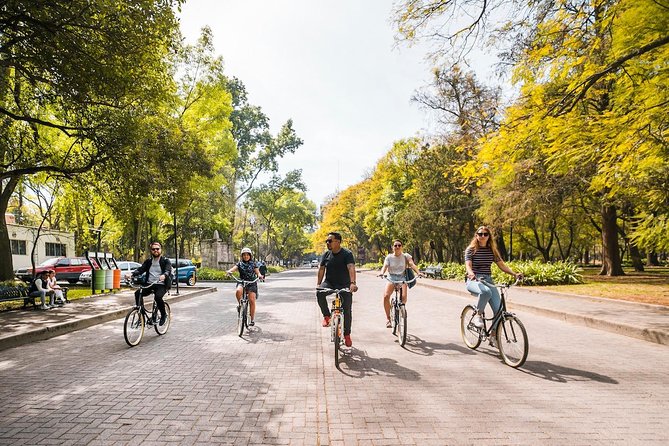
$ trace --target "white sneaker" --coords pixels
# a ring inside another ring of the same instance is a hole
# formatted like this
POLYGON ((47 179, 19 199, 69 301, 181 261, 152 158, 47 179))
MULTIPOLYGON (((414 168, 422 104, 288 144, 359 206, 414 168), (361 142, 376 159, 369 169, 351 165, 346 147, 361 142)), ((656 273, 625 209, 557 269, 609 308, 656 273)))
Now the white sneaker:
POLYGON ((484 327, 484 323, 482 318, 480 314, 476 314, 473 318, 472 321, 473 325, 478 328, 482 328, 484 327))
POLYGON ((42 310, 46 310, 50 309, 50 307, 44 304, 40 306, 41 311, 42 310))

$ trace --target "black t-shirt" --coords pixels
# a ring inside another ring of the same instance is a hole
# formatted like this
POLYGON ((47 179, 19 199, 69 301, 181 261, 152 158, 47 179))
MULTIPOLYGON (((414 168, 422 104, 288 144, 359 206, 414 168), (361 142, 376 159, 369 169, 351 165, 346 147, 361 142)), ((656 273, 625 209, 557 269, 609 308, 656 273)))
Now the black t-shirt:
POLYGON ((355 263, 352 252, 348 249, 342 248, 336 255, 331 251, 327 251, 322 255, 321 265, 326 267, 325 279, 331 287, 340 289, 349 287, 351 283, 351 278, 346 265, 355 263))

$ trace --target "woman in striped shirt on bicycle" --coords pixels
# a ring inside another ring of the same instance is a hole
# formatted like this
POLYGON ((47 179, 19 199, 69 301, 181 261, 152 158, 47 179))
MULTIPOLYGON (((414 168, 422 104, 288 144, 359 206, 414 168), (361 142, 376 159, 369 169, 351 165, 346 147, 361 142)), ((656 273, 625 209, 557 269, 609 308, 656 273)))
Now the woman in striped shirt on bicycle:
POLYGON ((503 271, 517 278, 522 278, 522 274, 514 272, 509 266, 505 264, 500 255, 491 233, 490 229, 486 226, 480 226, 477 230, 474 237, 465 252, 465 263, 467 275, 466 288, 469 292, 478 296, 477 312, 472 321, 476 327, 481 328, 484 326, 482 316, 485 306, 489 302, 494 314, 499 310, 501 303, 499 292, 495 286, 490 287, 480 282, 481 278, 490 284, 494 284, 492 277, 491 266, 493 262, 503 271))

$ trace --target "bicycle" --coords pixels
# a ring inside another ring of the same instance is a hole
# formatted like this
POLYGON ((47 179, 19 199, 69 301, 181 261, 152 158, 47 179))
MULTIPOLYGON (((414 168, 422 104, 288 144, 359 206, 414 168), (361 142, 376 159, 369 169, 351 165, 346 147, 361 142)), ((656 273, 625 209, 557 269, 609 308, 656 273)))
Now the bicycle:
MULTIPOLYGON (((485 314, 481 314, 484 325, 481 329, 477 327, 472 322, 477 310, 475 306, 471 304, 466 306, 461 312, 461 333, 464 343, 471 349, 476 349, 485 339, 489 339, 494 347, 492 340, 495 336, 496 345, 505 364, 515 368, 522 366, 526 360, 529 349, 529 344, 526 329, 518 317, 513 313, 507 311, 506 304, 506 294, 509 288, 518 284, 520 280, 516 280, 513 284, 497 286, 500 291, 501 302, 500 309, 489 319, 485 319, 485 314), (496 335, 492 328, 496 326, 496 335)), ((495 285, 482 280, 481 282, 490 287, 495 287, 495 285)))
POLYGON ((380 275, 378 276, 384 278, 393 284, 395 293, 390 302, 391 306, 390 313, 392 328, 392 334, 397 336, 400 346, 404 347, 407 337, 407 312, 405 304, 402 301, 402 285, 414 282, 418 278, 415 276, 412 280, 392 281, 388 275, 380 275))
MULTIPOLYGON (((171 320, 171 310, 168 303, 164 301, 166 317, 165 321, 162 325, 159 323, 160 315, 155 299, 155 292, 153 306, 150 314, 144 305, 144 296, 140 296, 139 303, 134 306, 126 315, 124 325, 124 337, 127 344, 132 347, 138 345, 143 338, 145 326, 153 326, 158 335, 163 335, 168 331, 171 320)), ((144 286, 134 280, 129 280, 130 286, 136 289, 147 289, 159 282, 157 281, 144 286)))
POLYGON ((248 330, 248 319, 249 303, 247 291, 247 286, 256 282, 260 279, 257 277, 252 281, 247 281, 236 278, 235 276, 229 275, 231 278, 237 282, 237 284, 241 284, 243 289, 242 297, 238 305, 238 313, 237 332, 239 337, 242 337, 243 332, 245 328, 248 330))
POLYGON ((339 362, 341 346, 344 342, 343 334, 344 328, 342 299, 339 293, 346 292, 351 292, 349 288, 339 289, 323 288, 317 287, 317 292, 324 292, 326 296, 333 294, 335 294, 335 297, 332 302, 331 313, 331 340, 334 344, 334 359, 336 368, 339 369, 339 362))

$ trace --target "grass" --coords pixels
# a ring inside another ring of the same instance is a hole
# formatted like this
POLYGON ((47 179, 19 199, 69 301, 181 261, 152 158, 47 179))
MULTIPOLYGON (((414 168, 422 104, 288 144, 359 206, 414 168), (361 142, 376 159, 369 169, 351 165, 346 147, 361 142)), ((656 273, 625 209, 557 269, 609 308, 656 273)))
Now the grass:
POLYGON ((611 277, 598 275, 600 268, 588 267, 583 269, 584 284, 570 285, 540 286, 532 288, 575 294, 636 302, 669 306, 669 267, 647 267, 645 272, 637 272, 630 268, 624 268, 625 276, 611 277))

